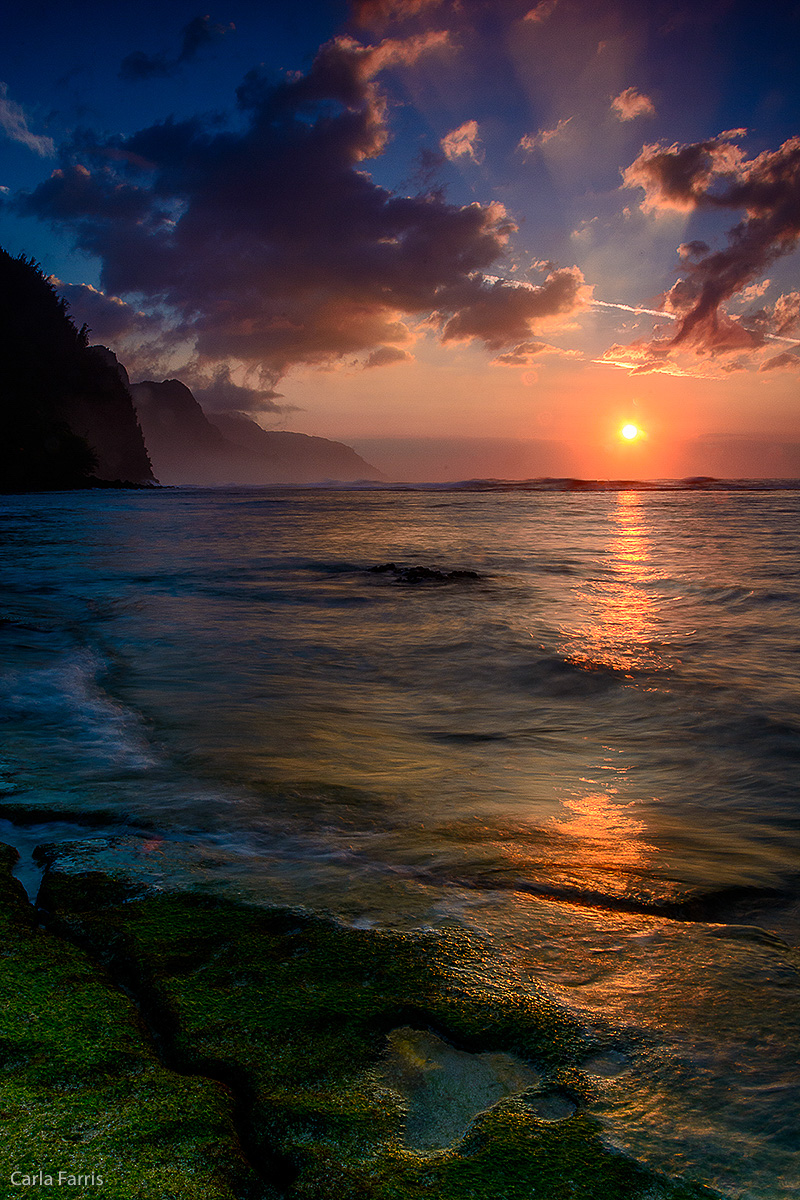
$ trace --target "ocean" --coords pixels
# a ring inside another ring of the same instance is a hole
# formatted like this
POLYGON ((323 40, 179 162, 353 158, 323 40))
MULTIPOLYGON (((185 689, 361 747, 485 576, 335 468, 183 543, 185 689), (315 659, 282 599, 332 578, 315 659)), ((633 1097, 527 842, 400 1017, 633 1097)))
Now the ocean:
POLYGON ((613 1030, 624 1051, 607 1068, 597 1108, 608 1143, 669 1174, 687 1173, 733 1197, 765 1200, 799 1195, 800 863, 798 784, 800 753, 800 491, 777 488, 558 491, 507 487, 93 491, 3 497, 0 501, 0 704, 4 733, 0 776, 0 839, 20 848, 19 876, 34 895, 39 875, 32 850, 40 842, 111 836, 106 859, 142 873, 152 887, 190 887, 255 903, 301 905, 363 928, 459 925, 483 947, 486 974, 520 990, 537 988, 594 1029, 613 1030))

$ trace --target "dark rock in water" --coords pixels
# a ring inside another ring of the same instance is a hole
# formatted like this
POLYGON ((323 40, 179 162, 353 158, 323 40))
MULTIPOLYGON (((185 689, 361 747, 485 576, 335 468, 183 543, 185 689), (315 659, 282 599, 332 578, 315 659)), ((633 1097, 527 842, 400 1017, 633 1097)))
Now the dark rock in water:
POLYGON ((370 573, 390 575, 397 583, 413 585, 424 583, 446 583, 473 580, 479 580, 483 578, 478 572, 467 570, 444 571, 439 569, 422 566, 404 566, 392 562, 367 568, 370 573))
MULTIPOLYGON (((36 1059, 43 1080, 52 1080, 42 1043, 65 1003, 74 1010, 73 1048, 91 1037, 84 1018, 100 1022, 97 1038, 83 1050, 89 1062, 106 1053, 110 1064, 97 1091, 82 1094, 83 1122, 77 1120, 68 1093, 47 1149, 55 1159, 71 1125, 81 1133, 80 1153, 97 1163, 105 1151, 106 1125, 121 1125, 125 1179, 143 1175, 144 1184, 123 1194, 217 1198, 233 1161, 217 1080, 232 1091, 241 1146, 262 1184, 234 1192, 241 1197, 293 1196, 296 1200, 465 1200, 529 1200, 529 1196, 685 1200, 713 1196, 706 1188, 669 1180, 604 1147, 602 1126, 585 1111, 594 1089, 577 1065, 604 1048, 570 1016, 533 990, 521 993, 487 981, 485 948, 458 931, 418 934, 350 928, 303 911, 247 906, 196 893, 158 892, 121 868, 108 877, 102 838, 49 849, 41 903, 50 928, 88 948, 104 968, 93 976, 85 964, 70 989, 63 987, 63 969, 44 957, 34 961, 43 995, 30 998, 15 978, 7 995, 24 997, 16 1007, 34 1017, 30 1027, 14 1026, 7 1055, 36 1059), (150 1065, 127 1023, 131 1009, 125 996, 108 988, 108 976, 135 998, 176 1092, 186 1092, 179 1120, 166 1102, 161 1120, 140 1101, 155 1146, 173 1154, 162 1188, 148 1188, 152 1162, 139 1140, 124 1130, 141 1090, 135 1082, 127 1100, 114 1103, 119 1051, 114 1040, 128 1038, 130 1060, 157 1096, 163 1070, 150 1065), (83 1004, 89 987, 110 1009, 101 1016, 83 1004), (207 1158, 196 1153, 202 1135, 207 1158)), ((65 944, 63 961, 87 963, 84 955, 65 944)), ((7 1111, 8 1072, 0 1077, 0 1102, 7 1111)), ((33 1124, 45 1114, 33 1105, 24 1118, 33 1124)), ((55 940, 36 930, 39 946, 55 940)))
POLYGON ((4 492, 88 487, 111 483, 153 483, 152 469, 129 394, 108 351, 89 348, 86 327, 78 331, 68 314, 67 305, 35 262, 0 251, 0 489, 4 492))

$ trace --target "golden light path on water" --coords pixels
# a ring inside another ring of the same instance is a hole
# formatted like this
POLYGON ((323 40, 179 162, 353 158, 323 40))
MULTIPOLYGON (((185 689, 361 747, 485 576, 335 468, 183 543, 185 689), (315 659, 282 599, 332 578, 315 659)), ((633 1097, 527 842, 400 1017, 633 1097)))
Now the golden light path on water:
MULTIPOLYGON (((648 900, 650 870, 660 856, 656 838, 648 837, 648 820, 659 797, 635 795, 636 765, 628 749, 608 743, 594 761, 586 764, 576 744, 577 777, 570 782, 562 775, 560 799, 565 816, 551 818, 553 886, 564 888, 563 898, 531 895, 521 889, 512 897, 487 898, 478 923, 493 930, 511 976, 547 990, 557 1001, 617 1035, 627 1051, 596 1067, 594 1110, 608 1119, 607 1141, 675 1173, 701 1166, 706 1178, 749 1200, 774 1200, 773 1182, 751 1171, 749 1189, 742 1193, 730 1168, 744 1155, 760 1153, 758 1139, 747 1136, 755 1121, 773 1121, 772 1096, 793 1089, 793 1069, 784 1049, 787 1026, 800 1035, 800 1009, 786 1005, 779 986, 786 973, 785 944, 754 927, 685 921, 612 909, 614 895, 624 901, 648 900), (754 1027, 782 1031, 753 1045, 754 1027), (707 1117, 722 1108, 726 1110, 727 1132, 707 1117), (584 900, 570 902, 570 887, 584 900)), ((653 674, 652 690, 666 685, 660 679, 679 663, 670 645, 690 633, 673 605, 655 597, 651 539, 640 496, 632 491, 619 493, 606 553, 613 572, 601 572, 584 587, 575 608, 576 623, 561 625, 564 654, 587 671, 653 674)), ((543 877, 540 860, 519 858, 520 878, 543 877)), ((795 1176, 790 1153, 784 1150, 783 1160, 787 1182, 795 1176)))

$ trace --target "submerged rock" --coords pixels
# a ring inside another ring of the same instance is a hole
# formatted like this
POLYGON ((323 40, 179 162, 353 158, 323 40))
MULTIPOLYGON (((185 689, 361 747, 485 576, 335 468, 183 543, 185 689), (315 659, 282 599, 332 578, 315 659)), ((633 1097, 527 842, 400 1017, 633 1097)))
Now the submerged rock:
POLYGON ((411 585, 430 583, 447 583, 471 580, 479 580, 483 578, 478 572, 467 570, 444 571, 437 568, 432 568, 424 566, 404 566, 391 562, 367 568, 371 574, 384 574, 392 577, 395 582, 411 585))
MULTIPOLYGON (((171 1181, 159 1189, 150 1182, 150 1159, 134 1133, 126 1144, 126 1171, 142 1185, 119 1196, 283 1196, 290 1200, 530 1200, 531 1196, 593 1200, 697 1200, 712 1193, 693 1184, 673 1183, 603 1146, 600 1125, 586 1110, 594 1090, 576 1065, 604 1049, 576 1021, 539 994, 512 992, 494 980, 486 951, 469 936, 453 930, 415 934, 350 928, 305 911, 252 907, 187 892, 150 893, 121 869, 107 877, 102 838, 75 845, 51 846, 40 901, 50 928, 87 947, 101 968, 92 968, 84 954, 44 933, 34 935, 82 965, 79 983, 70 985, 46 957, 38 959, 38 972, 63 994, 71 1044, 90 1058, 103 1053, 116 1065, 115 1039, 131 1040, 136 1069, 153 1073, 153 1086, 173 1086, 184 1107, 178 1126, 165 1105, 163 1123, 149 1109, 147 1119, 156 1148, 188 1138, 188 1149, 173 1156, 171 1181), (240 1178, 224 1193, 236 1154, 223 1083, 234 1094, 239 1133, 258 1183, 242 1162, 240 1178), (108 977, 135 997, 162 1063, 156 1065, 127 999, 109 987, 108 977), (93 1026, 83 996, 92 987, 108 1010, 93 1026), (196 1138, 217 1122, 203 1159, 196 1138)), ((103 1122, 127 1120, 114 1092, 85 1095, 84 1118, 52 1091, 60 1129, 80 1129, 82 1154, 100 1157, 103 1122)), ((10 1044, 24 1043, 27 1035, 17 1020, 10 1044)), ((52 1070, 42 1077, 51 1090, 56 1084, 52 1070)), ((46 1120, 41 1106, 29 1120, 46 1120)), ((123 1062, 113 1071, 131 1074, 123 1062)))
POLYGON ((392 1031, 388 1037, 389 1053, 385 1077, 388 1085, 405 1097, 408 1107, 404 1137, 406 1145, 421 1151, 445 1148, 461 1140, 476 1116, 485 1112, 502 1099, 540 1086, 541 1076, 527 1064, 511 1055, 502 1053, 471 1053, 456 1049, 429 1031, 404 1027, 392 1031))

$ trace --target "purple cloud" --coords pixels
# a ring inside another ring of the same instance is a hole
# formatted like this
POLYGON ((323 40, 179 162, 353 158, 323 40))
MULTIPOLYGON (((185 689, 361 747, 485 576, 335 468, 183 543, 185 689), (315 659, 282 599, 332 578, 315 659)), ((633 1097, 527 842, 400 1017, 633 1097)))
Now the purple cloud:
POLYGON ((48 180, 17 202, 18 210, 72 232, 78 248, 99 258, 104 292, 170 313, 174 340, 193 344, 202 370, 233 360, 263 370, 272 384, 294 364, 324 362, 408 340, 407 319, 433 320, 445 341, 475 337, 494 349, 527 340, 535 322, 567 314, 582 304, 582 277, 576 269, 553 271, 541 287, 521 286, 485 274, 503 254, 515 225, 501 204, 450 205, 438 192, 403 197, 375 184, 363 164, 381 152, 389 137, 387 102, 377 78, 386 67, 411 64, 424 54, 448 52, 448 35, 435 32, 369 46, 343 36, 322 47, 308 72, 276 82, 253 70, 238 89, 239 121, 228 129, 197 119, 152 125, 126 138, 98 138, 84 132, 63 150, 61 167, 48 180))

